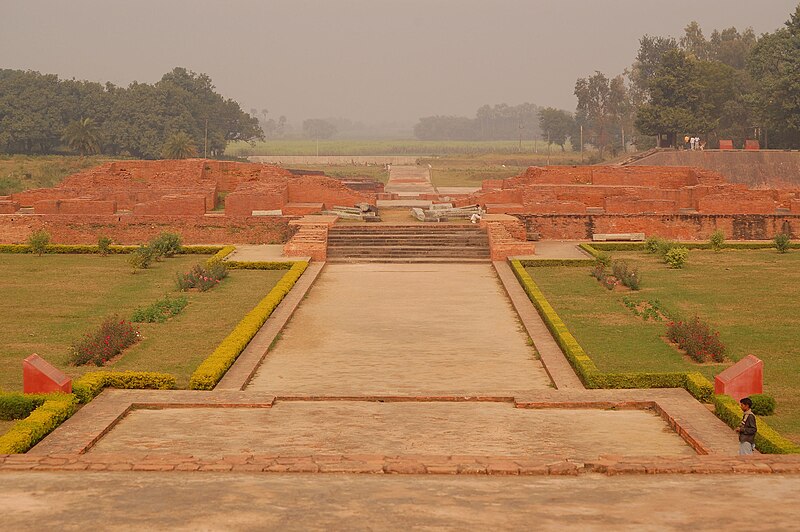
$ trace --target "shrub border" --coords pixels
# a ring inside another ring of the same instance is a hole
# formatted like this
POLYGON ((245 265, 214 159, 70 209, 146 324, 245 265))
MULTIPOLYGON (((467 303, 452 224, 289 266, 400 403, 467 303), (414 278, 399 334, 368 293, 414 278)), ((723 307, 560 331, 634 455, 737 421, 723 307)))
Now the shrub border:
POLYGON ((198 367, 192 375, 189 382, 189 389, 198 390, 212 390, 233 364, 277 306, 289 292, 306 269, 309 263, 303 261, 298 261, 291 264, 288 270, 272 289, 237 325, 234 329, 198 367))
MULTIPOLYGON (((735 401, 724 396, 714 395, 714 386, 708 379, 698 372, 630 373, 602 373, 573 336, 519 260, 511 260, 511 266, 518 280, 577 374, 587 388, 669 388, 682 387, 701 402, 713 402, 718 416, 730 426, 737 427, 740 421, 738 406, 735 401)), ((759 435, 756 441, 757 448, 763 453, 800 453, 800 447, 780 435, 763 420, 759 420, 759 435)))
POLYGON ((0 454, 19 454, 27 451, 71 416, 74 412, 78 401, 76 396, 71 394, 54 393, 56 394, 38 395, 45 398, 41 404, 26 417, 17 421, 6 433, 0 436, 0 454))
MULTIPOLYGON (((45 254, 101 254, 100 248, 96 245, 81 245, 49 244, 46 249, 45 254)), ((181 255, 196 254, 211 254, 216 253, 225 248, 218 246, 182 246, 181 255)), ((0 253, 19 254, 29 254, 33 253, 30 245, 26 244, 0 244, 0 253)), ((110 254, 127 254, 139 248, 139 246, 117 245, 110 245, 110 254)))
MULTIPOLYGON (((580 248, 596 257, 600 251, 646 251, 646 242, 593 242, 579 244, 580 248)), ((776 248, 771 240, 762 242, 724 242, 720 249, 743 250, 772 249, 776 248)), ((709 242, 685 241, 679 241, 675 243, 680 247, 684 247, 691 250, 714 250, 709 242)), ((800 242, 791 242, 789 248, 792 249, 800 249, 800 242)))

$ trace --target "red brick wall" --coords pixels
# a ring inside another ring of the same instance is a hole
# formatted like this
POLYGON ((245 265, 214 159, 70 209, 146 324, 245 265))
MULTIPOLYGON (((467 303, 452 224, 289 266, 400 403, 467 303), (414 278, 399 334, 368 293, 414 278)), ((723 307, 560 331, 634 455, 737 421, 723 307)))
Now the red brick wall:
POLYGON ((201 195, 167 195, 157 200, 144 203, 139 203, 133 206, 133 213, 139 215, 203 215, 206 211, 206 198, 201 195))
POLYGON ((99 235, 109 236, 118 244, 136 244, 143 243, 165 231, 180 233, 185 244, 241 244, 284 243, 296 230, 287 224, 293 217, 251 217, 231 218, 220 215, 190 216, 89 215, 74 215, 68 218, 61 215, 18 215, 0 215, 0 243, 25 243, 32 232, 44 228, 49 232, 54 243, 73 244, 95 244, 99 235))
POLYGON ((794 239, 800 237, 800 215, 780 215, 670 214, 623 214, 581 215, 559 214, 516 214, 525 224, 529 238, 537 234, 541 240, 564 239, 590 239, 594 233, 621 233, 644 232, 646 236, 656 235, 664 237, 685 240, 707 240, 715 229, 722 229, 729 240, 769 240, 779 233, 788 230, 794 239))
POLYGON ((375 194, 354 191, 344 186, 340 181, 323 176, 306 175, 308 176, 292 176, 288 182, 288 192, 289 202, 296 203, 323 203, 326 209, 331 209, 334 205, 349 206, 363 202, 375 205, 375 194))
POLYGON ((113 215, 117 210, 116 202, 112 201, 81 199, 65 199, 61 200, 41 200, 34 203, 34 213, 39 214, 79 215, 88 214, 113 215))
POLYGON ((20 203, 15 201, 9 200, 0 200, 0 214, 12 214, 18 211, 20 207, 20 203))

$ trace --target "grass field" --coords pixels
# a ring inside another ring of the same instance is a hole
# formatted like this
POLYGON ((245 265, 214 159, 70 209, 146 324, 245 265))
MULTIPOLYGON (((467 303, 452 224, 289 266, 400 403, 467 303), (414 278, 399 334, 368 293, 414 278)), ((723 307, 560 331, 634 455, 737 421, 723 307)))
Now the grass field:
POLYGON ((28 189, 52 187, 62 181, 64 177, 84 169, 99 165, 114 159, 103 156, 90 156, 86 157, 49 155, 45 156, 10 155, 0 155, 0 195, 6 195, 28 189))
MULTIPOLYGON (((425 141, 409 139, 389 140, 320 140, 318 144, 315 140, 297 139, 283 139, 252 143, 240 142, 230 142, 226 150, 226 155, 240 157, 259 155, 327 156, 338 155, 344 156, 391 155, 430 156, 453 155, 469 155, 493 153, 514 154, 547 154, 547 141, 522 140, 521 147, 518 140, 498 141, 425 141)), ((553 155, 560 151, 560 147, 553 145, 550 150, 553 155)))
POLYGON ((388 170, 382 165, 314 165, 292 164, 287 164, 283 167, 300 170, 322 171, 329 176, 340 178, 361 178, 366 177, 384 183, 388 182, 388 170))
MULTIPOLYGON (((149 269, 132 274, 124 256, 70 255, 47 255, 43 256, 0 254, 0 269, 3 273, 0 283, 0 314, 3 318, 0 322, 0 390, 17 391, 22 389, 21 360, 35 352, 73 377, 99 368, 92 366, 67 366, 69 346, 84 334, 94 329, 106 315, 116 313, 128 320, 134 308, 152 303, 167 293, 175 293, 175 274, 206 258, 202 256, 179 256, 157 263, 149 269)), ((110 370, 140 370, 168 372, 177 375, 179 386, 185 387, 191 374, 197 366, 235 326, 241 318, 263 298, 285 272, 235 270, 217 287, 205 293, 188 292, 189 304, 180 315, 163 324, 139 324, 143 339, 123 353, 122 357, 104 368, 110 370)))
POLYGON ((653 256, 637 252, 612 254, 614 258, 624 258, 639 267, 643 281, 641 291, 608 291, 589 275, 589 268, 528 268, 529 272, 579 342, 602 371, 671 371, 696 370, 711 377, 727 366, 695 364, 661 339, 665 332, 665 323, 644 322, 633 314, 622 302, 624 295, 640 301, 658 299, 671 316, 688 318, 698 314, 718 330, 731 360, 736 361, 748 354, 753 354, 765 362, 765 391, 775 396, 778 402, 777 413, 769 418, 770 425, 800 443, 800 346, 796 341, 800 323, 797 301, 800 297, 800 253, 794 252, 782 255, 773 250, 743 251, 691 251, 687 267, 682 270, 670 270, 653 256))

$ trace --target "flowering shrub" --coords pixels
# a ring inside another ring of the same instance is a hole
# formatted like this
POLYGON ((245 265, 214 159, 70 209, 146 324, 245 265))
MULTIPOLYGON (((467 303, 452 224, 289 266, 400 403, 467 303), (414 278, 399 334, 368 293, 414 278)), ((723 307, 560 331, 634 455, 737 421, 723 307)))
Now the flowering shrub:
POLYGON ((184 291, 195 288, 201 291, 206 291, 212 288, 221 282, 221 280, 227 276, 227 266, 221 262, 215 262, 207 265, 198 264, 192 267, 190 271, 183 274, 177 274, 177 285, 179 290, 184 291))
POLYGON ((613 263, 612 270, 613 274, 623 285, 628 287, 632 290, 639 290, 641 281, 638 268, 629 266, 627 262, 623 260, 618 260, 613 263))
POLYGON ((667 338, 678 345, 682 349, 694 360, 698 362, 706 362, 710 360, 717 362, 723 362, 725 348, 719 338, 719 332, 712 330, 710 326, 696 316, 690 320, 669 322, 667 326, 667 338))
POLYGON ((106 318, 96 332, 87 334, 71 347, 71 364, 78 365, 94 364, 100 367, 128 347, 140 340, 139 331, 133 324, 115 315, 106 318))
POLYGON ((135 274, 137 269, 147 269, 154 258, 154 252, 152 248, 144 245, 141 245, 128 255, 128 262, 132 267, 135 274))
POLYGON ((182 252, 182 247, 181 236, 175 233, 163 232, 150 241, 148 245, 154 252, 154 256, 158 261, 162 257, 170 257, 182 252))

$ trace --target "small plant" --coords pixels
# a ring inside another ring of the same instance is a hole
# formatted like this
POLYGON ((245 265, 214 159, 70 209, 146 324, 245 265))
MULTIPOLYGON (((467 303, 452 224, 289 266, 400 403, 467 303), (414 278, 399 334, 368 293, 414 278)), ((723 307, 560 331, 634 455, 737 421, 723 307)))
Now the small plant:
POLYGON ((197 264, 188 272, 177 275, 177 285, 179 290, 184 291, 191 289, 197 289, 200 291, 206 291, 212 288, 221 282, 221 280, 227 276, 227 266, 221 262, 216 262, 207 265, 197 264))
POLYGON ((717 252, 721 251, 724 244, 725 238, 725 234, 721 229, 717 229, 712 233, 710 237, 709 242, 711 249, 717 252))
POLYGON ((755 394, 750 396, 752 403, 752 410, 756 415, 763 416, 773 415, 776 407, 776 400, 771 395, 765 394, 755 394))
POLYGON ((188 303, 187 297, 181 296, 173 298, 167 295, 164 298, 146 307, 140 307, 135 310, 132 316, 131 322, 162 323, 181 312, 185 308, 188 303))
POLYGON ((651 236, 646 239, 645 244, 645 248, 649 253, 654 254, 658 253, 660 248, 663 241, 662 237, 655 236, 651 236))
POLYGON ((676 242, 669 240, 661 240, 658 245, 656 253, 664 259, 668 253, 673 249, 677 248, 679 246, 676 242))
POLYGON ((153 254, 157 261, 161 257, 171 257, 181 252, 181 236, 175 233, 163 232, 149 242, 148 246, 153 250, 153 254))
POLYGON ((150 265, 154 257, 154 252, 149 246, 143 245, 139 245, 141 246, 129 254, 128 259, 129 264, 131 265, 134 271, 141 269, 147 269, 150 265))
POLYGON ((112 239, 104 235, 100 235, 98 238, 98 248, 102 256, 106 256, 110 254, 110 247, 112 243, 112 239))
POLYGON ((784 233, 780 233, 775 236, 773 240, 775 248, 777 249, 779 253, 785 253, 788 251, 790 243, 790 235, 784 233))
POLYGON ((97 331, 87 334, 70 348, 70 357, 72 365, 80 365, 93 364, 101 366, 130 346, 140 340, 139 330, 131 323, 115 315, 111 315, 104 320, 97 331))
POLYGON ((612 275, 607 275, 601 282, 606 289, 612 290, 620 283, 619 279, 612 275))
POLYGON ((45 229, 40 229, 31 234, 28 239, 28 242, 33 252, 40 256, 47 251, 47 247, 50 242, 50 235, 45 229))
POLYGON ((620 280, 621 283, 632 290, 639 290, 641 281, 639 275, 638 268, 629 266, 627 262, 623 260, 618 260, 613 263, 612 270, 613 276, 620 280))
POLYGON ((607 274, 604 265, 596 263, 590 271, 590 275, 599 281, 601 281, 605 278, 607 274))
POLYGON ((689 252, 687 248, 683 247, 673 247, 666 252, 664 256, 664 261, 670 268, 677 269, 683 268, 687 261, 689 252))
POLYGON ((682 349, 694 360, 698 362, 706 362, 710 360, 717 362, 723 362, 725 349, 719 338, 719 333, 712 330, 710 326, 696 316, 689 321, 671 321, 667 327, 667 338, 678 345, 682 349))
POLYGON ((595 265, 601 265, 607 268, 611 263, 611 257, 610 253, 604 251, 600 251, 595 257, 595 265))

